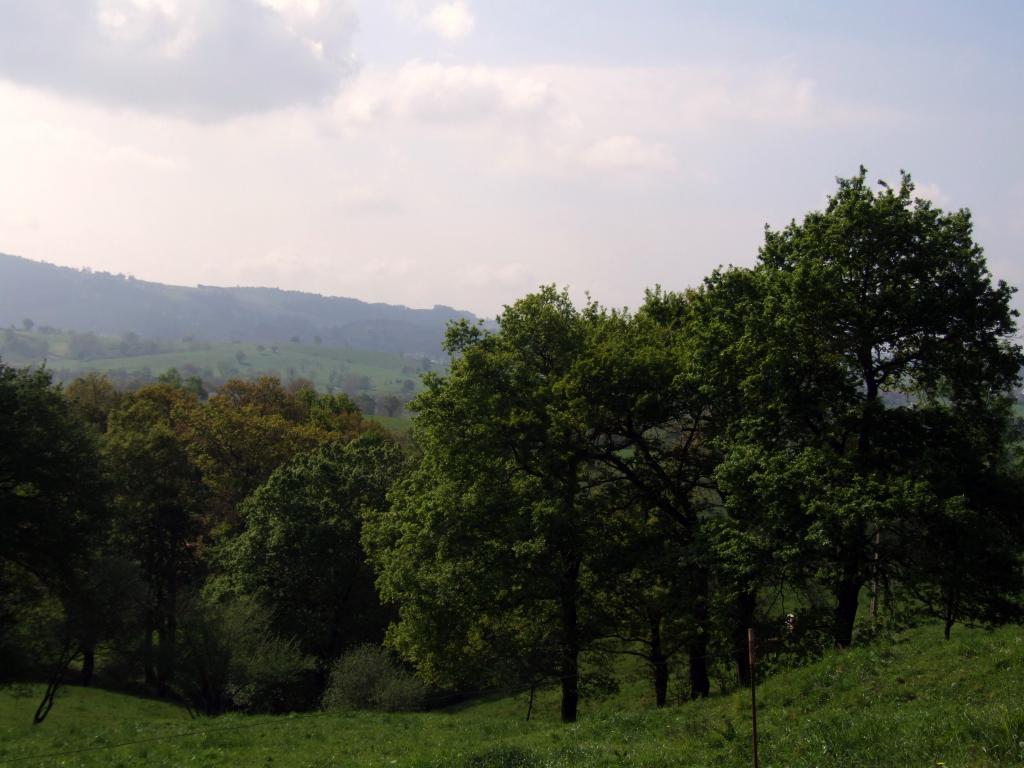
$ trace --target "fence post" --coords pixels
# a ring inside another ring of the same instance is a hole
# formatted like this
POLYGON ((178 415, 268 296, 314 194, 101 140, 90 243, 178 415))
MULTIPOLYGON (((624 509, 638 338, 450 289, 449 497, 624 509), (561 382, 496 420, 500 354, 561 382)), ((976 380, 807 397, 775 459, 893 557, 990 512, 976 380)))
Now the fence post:
POLYGON ((757 720, 756 683, 756 667, 755 636, 753 628, 748 628, 748 656, 750 672, 751 699, 752 713, 752 762, 753 768, 759 768, 757 720))

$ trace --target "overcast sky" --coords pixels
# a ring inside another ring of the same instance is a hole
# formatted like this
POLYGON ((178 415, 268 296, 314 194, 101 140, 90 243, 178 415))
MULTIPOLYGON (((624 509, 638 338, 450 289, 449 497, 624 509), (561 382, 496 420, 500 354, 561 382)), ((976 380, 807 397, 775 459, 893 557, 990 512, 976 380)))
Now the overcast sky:
POLYGON ((994 274, 1024 285, 1024 54, 1024 2, 855 2, 692 3, 664 0, 0 0, 0 252, 178 284, 267 285, 422 307, 442 303, 488 315, 543 283, 556 283, 614 306, 637 304, 647 286, 685 288, 722 263, 753 264, 766 222, 775 227, 823 205, 837 175, 850 176, 864 163, 873 178, 896 179, 902 167, 912 172, 920 193, 945 208, 971 207, 994 274))

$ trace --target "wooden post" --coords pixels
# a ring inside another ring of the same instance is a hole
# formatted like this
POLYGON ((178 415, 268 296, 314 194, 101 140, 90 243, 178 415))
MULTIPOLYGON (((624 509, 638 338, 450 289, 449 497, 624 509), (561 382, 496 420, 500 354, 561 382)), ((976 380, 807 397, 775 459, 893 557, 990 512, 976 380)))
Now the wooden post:
POLYGON ((752 713, 752 762, 753 768, 759 768, 757 721, 756 680, 756 669, 755 662, 756 658, 755 647, 755 636, 753 628, 748 628, 748 655, 750 674, 751 697, 752 713))
POLYGON ((869 604, 869 615, 873 623, 877 623, 878 597, 880 588, 879 567, 880 533, 880 529, 876 531, 874 538, 874 547, 872 569, 872 585, 871 596, 869 604))

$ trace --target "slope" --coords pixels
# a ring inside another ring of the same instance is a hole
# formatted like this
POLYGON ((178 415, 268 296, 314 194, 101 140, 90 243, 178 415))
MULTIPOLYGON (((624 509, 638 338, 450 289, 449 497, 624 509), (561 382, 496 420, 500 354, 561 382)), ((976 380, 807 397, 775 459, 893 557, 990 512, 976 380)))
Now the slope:
MULTIPOLYGON (((659 710, 651 708, 645 682, 636 676, 616 696, 587 703, 576 726, 559 725, 555 695, 541 695, 533 720, 525 722, 525 694, 511 695, 458 708, 418 714, 327 713, 273 717, 231 715, 213 720, 189 720, 185 712, 172 706, 97 690, 72 689, 58 702, 49 720, 40 727, 29 726, 38 686, 0 692, 0 765, 128 766, 133 765, 388 766, 514 767, 551 766, 745 766, 750 764, 749 692, 743 691, 659 710), (63 752, 62 756, 35 760, 29 756, 63 752)), ((941 639, 941 628, 931 624, 773 677, 759 688, 762 766, 837 768, 853 766, 995 766, 1024 764, 1024 716, 1020 693, 1024 684, 1024 631, 1016 627, 992 631, 958 629, 949 643, 941 639)))

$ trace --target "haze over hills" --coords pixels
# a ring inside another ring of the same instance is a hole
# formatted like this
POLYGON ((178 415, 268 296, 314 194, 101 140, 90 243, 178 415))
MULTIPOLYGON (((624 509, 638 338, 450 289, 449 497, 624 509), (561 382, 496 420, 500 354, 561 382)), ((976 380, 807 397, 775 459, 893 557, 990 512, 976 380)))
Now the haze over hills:
POLYGON ((438 305, 429 310, 272 288, 251 287, 175 286, 140 280, 128 276, 63 267, 0 253, 0 326, 19 325, 28 317, 37 325, 115 336, 131 333, 154 339, 175 340, 237 341, 272 344, 298 339, 309 343, 319 336, 324 345, 437 357, 448 321, 460 319, 476 320, 472 313, 438 305))

